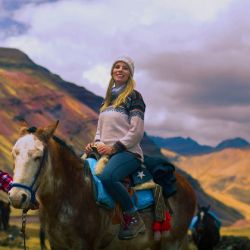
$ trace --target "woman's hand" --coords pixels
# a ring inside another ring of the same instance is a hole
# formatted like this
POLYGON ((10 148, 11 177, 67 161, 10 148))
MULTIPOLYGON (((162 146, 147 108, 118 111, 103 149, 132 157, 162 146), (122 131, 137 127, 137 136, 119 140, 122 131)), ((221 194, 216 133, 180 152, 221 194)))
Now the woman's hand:
POLYGON ((111 146, 106 145, 102 143, 101 144, 97 144, 97 149, 99 154, 104 155, 110 155, 114 153, 114 148, 111 146))
POLYGON ((92 146, 94 146, 94 143, 88 143, 86 147, 85 148, 85 152, 86 154, 90 154, 93 150, 92 151, 92 146))

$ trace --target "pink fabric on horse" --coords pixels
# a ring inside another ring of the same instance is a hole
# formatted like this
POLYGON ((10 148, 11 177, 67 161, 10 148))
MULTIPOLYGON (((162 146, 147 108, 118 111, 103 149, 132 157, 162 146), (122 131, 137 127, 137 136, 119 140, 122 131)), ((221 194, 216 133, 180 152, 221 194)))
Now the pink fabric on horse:
POLYGON ((8 192, 10 190, 12 181, 13 181, 12 177, 7 173, 0 170, 0 190, 2 190, 6 192, 8 192))

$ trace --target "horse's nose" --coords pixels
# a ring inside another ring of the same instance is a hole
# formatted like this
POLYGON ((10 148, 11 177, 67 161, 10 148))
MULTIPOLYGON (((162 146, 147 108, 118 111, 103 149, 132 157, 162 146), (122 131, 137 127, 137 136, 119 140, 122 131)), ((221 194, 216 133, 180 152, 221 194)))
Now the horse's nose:
POLYGON ((24 203, 27 199, 27 195, 26 194, 22 194, 21 203, 24 203))

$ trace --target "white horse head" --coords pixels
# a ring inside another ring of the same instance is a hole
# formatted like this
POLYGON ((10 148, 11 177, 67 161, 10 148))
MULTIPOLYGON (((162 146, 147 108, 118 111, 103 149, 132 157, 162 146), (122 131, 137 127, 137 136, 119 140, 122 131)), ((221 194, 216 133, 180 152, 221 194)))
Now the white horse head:
POLYGON ((47 158, 47 151, 44 142, 50 138, 53 134, 57 126, 58 122, 53 126, 49 126, 39 131, 33 128, 31 132, 27 127, 22 127, 21 131, 21 136, 16 142, 12 150, 12 154, 14 162, 14 171, 12 187, 9 193, 9 198, 12 205, 16 208, 28 209, 33 201, 35 203, 35 194, 38 187, 38 183, 39 175, 45 162, 47 158))

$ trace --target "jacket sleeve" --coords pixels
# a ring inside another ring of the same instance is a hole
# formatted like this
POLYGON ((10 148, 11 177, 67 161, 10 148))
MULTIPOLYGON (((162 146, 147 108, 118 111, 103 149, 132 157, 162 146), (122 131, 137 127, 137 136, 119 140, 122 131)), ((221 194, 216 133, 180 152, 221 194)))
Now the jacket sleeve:
POLYGON ((97 128, 94 140, 94 142, 100 142, 100 119, 98 119, 97 128))
POLYGON ((128 131, 127 134, 113 145, 114 147, 115 152, 122 151, 130 148, 134 146, 140 142, 144 134, 144 115, 146 106, 140 93, 136 91, 132 97, 131 98, 129 106, 129 116, 130 126, 128 131))

